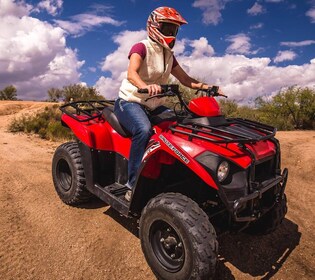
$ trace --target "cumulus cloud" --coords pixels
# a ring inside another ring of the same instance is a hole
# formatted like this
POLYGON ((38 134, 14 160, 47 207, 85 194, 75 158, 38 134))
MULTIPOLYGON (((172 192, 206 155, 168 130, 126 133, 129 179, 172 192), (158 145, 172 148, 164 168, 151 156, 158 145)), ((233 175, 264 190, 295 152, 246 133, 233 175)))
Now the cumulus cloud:
POLYGON ((101 64, 101 70, 110 73, 109 77, 102 76, 96 83, 96 87, 98 91, 108 99, 112 99, 117 97, 121 81, 125 78, 129 61, 128 60, 128 54, 133 44, 142 40, 146 38, 147 34, 145 30, 141 30, 139 31, 124 31, 119 34, 113 38, 114 42, 119 46, 116 50, 105 57, 101 64))
MULTIPOLYGON (((230 54, 220 57, 215 57, 213 47, 202 37, 196 40, 183 39, 178 41, 174 49, 175 55, 180 64, 187 73, 193 77, 209 83, 219 85, 230 98, 242 102, 247 102, 259 96, 274 94, 284 87, 295 85, 315 87, 315 59, 303 65, 294 65, 283 67, 278 67, 271 64, 271 59, 267 57, 259 57, 249 58, 244 55, 236 54, 230 54)), ((97 83, 97 87, 100 89, 102 94, 108 98, 113 98, 117 97, 121 81, 125 77, 128 63, 127 55, 132 44, 144 38, 146 33, 143 31, 136 32, 124 31, 114 38, 118 46, 117 50, 105 57, 102 66, 102 70, 110 73, 108 77, 102 76, 97 83)))
POLYGON ((251 8, 247 10, 247 13, 252 16, 255 16, 259 14, 265 13, 265 11, 264 7, 256 2, 251 8))
POLYGON ((201 39, 189 41, 191 42, 190 45, 193 49, 191 56, 198 58, 198 57, 211 56, 214 54, 214 50, 212 46, 208 44, 208 40, 204 37, 199 38, 201 39))
POLYGON ((47 91, 50 87, 60 87, 66 84, 78 82, 80 77, 79 70, 85 61, 78 61, 76 51, 67 47, 64 32, 61 28, 52 26, 51 24, 29 16, 33 7, 21 1, 16 2, 12 0, 0 0, 0 89, 12 83, 18 90, 18 96, 24 99, 46 99, 47 91))
POLYGON ((8 15, 19 17, 21 17, 25 15, 28 15, 31 10, 32 10, 32 6, 28 4, 27 4, 23 1, 16 2, 16 3, 12 0, 0 0, 0 17, 2 17, 8 15))
POLYGON ((287 50, 288 51, 280 51, 278 52, 276 57, 274 58, 274 62, 277 63, 285 61, 290 61, 294 60, 297 56, 297 54, 295 52, 287 50))
POLYGON ((192 5, 193 7, 201 9, 203 13, 202 18, 203 23, 207 25, 211 24, 216 25, 222 20, 222 15, 220 11, 224 9, 226 4, 232 0, 195 0, 192 5))
POLYGON ((250 54, 251 52, 251 48, 250 37, 243 33, 239 33, 239 34, 228 36, 226 40, 227 41, 231 43, 226 50, 227 53, 232 54, 250 54))
POLYGON ((63 3, 63 0, 44 0, 40 1, 34 10, 35 11, 39 11, 44 10, 51 15, 55 16, 56 15, 61 11, 63 3))

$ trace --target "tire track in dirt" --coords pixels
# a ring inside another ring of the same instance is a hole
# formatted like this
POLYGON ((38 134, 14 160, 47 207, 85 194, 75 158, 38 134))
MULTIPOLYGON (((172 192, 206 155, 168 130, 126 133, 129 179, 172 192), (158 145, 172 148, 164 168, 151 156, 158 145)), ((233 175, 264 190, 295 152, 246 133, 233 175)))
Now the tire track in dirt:
POLYGON ((0 139, 6 139, 6 144, 0 147, 0 166, 2 166, 2 172, 0 184, 0 208, 4 210, 1 216, 1 225, 0 254, 1 258, 0 279, 120 279, 123 274, 129 279, 152 279, 152 275, 146 264, 142 255, 138 239, 125 229, 110 216, 103 214, 109 209, 103 203, 96 201, 85 208, 73 208, 63 204, 57 196, 52 185, 51 174, 51 160, 53 152, 57 144, 52 144, 36 137, 19 134, 14 135, 0 131, 0 139), (18 147, 12 143, 21 143, 18 147))

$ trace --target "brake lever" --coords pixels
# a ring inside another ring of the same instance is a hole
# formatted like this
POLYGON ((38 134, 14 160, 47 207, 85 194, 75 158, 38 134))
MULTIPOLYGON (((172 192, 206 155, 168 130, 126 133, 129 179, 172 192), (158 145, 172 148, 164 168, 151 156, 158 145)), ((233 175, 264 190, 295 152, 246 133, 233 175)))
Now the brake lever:
POLYGON ((169 91, 164 93, 153 95, 155 96, 151 96, 145 99, 145 102, 153 98, 159 98, 168 97, 172 97, 176 95, 171 91, 169 91))

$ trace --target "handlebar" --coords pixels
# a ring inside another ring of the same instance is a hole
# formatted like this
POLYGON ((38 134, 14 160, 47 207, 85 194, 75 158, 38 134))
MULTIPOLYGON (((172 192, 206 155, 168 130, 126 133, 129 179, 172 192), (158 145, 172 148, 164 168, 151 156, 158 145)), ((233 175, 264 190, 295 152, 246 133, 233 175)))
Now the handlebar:
MULTIPOLYGON (((173 92, 174 94, 179 92, 179 86, 175 84, 167 84, 165 85, 160 85, 162 89, 162 93, 173 92)), ((142 94, 146 94, 148 93, 148 89, 138 89, 138 91, 137 92, 142 94)))
MULTIPOLYGON (((194 114, 195 113, 191 112, 187 104, 183 99, 181 92, 179 90, 179 85, 175 84, 168 84, 164 85, 160 85, 162 89, 162 93, 151 96, 145 99, 145 101, 147 101, 153 98, 173 97, 177 97, 179 101, 179 105, 180 103, 183 109, 184 108, 186 112, 188 112, 192 114, 194 114)), ((207 89, 198 89, 195 94, 197 94, 201 91, 206 92, 206 95, 209 97, 222 96, 227 98, 228 97, 224 95, 219 93, 219 87, 217 86, 212 86, 211 88, 207 89)), ((148 89, 138 89, 138 93, 143 94, 148 94, 148 89)))
MULTIPOLYGON (((161 85, 162 90, 161 94, 158 94, 150 97, 146 99, 146 101, 152 98, 160 98, 170 96, 175 96, 179 94, 179 85, 175 84, 167 84, 165 85, 161 85)), ((217 86, 212 86, 211 88, 205 89, 198 89, 195 93, 196 96, 201 91, 206 93, 206 96, 211 97, 221 96, 227 98, 227 96, 219 93, 219 87, 217 86)), ((138 91, 136 92, 143 94, 148 94, 148 89, 138 89, 138 91)))
POLYGON ((196 95, 201 91, 206 93, 206 96, 211 97, 221 96, 227 98, 227 96, 219 93, 219 87, 217 86, 212 86, 211 88, 205 89, 199 89, 195 92, 195 96, 196 95))

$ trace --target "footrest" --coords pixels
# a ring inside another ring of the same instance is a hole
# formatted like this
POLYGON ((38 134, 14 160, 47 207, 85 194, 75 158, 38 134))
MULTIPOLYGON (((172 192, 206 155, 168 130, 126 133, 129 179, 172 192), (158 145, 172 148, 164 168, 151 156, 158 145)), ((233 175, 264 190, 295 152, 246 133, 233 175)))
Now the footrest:
POLYGON ((112 194, 116 196, 120 196, 125 194, 128 190, 131 190, 127 187, 116 183, 105 187, 106 191, 108 191, 112 194))
POLYGON ((127 217, 129 214, 129 208, 130 202, 127 201, 124 197, 125 193, 129 190, 129 188, 123 185, 116 183, 103 187, 97 184, 95 184, 95 188, 93 189, 93 193, 94 193, 100 198, 108 204, 115 209, 121 214, 127 217))

